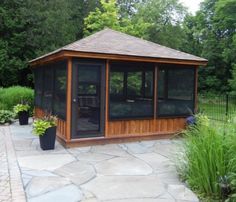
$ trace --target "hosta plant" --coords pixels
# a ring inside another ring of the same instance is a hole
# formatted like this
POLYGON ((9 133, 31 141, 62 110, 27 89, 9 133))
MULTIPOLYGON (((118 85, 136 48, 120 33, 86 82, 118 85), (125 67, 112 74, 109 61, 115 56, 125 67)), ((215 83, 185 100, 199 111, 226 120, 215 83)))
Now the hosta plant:
POLYGON ((3 124, 12 122, 12 120, 15 116, 15 115, 12 111, 6 110, 0 110, 0 124, 3 124))
POLYGON ((42 118, 35 120, 33 124, 33 133, 36 135, 41 136, 45 134, 45 132, 48 128, 56 126, 57 121, 57 117, 56 116, 48 115, 49 116, 45 116, 42 118))
POLYGON ((29 111, 30 107, 28 104, 18 104, 16 105, 15 105, 13 109, 16 114, 20 113, 18 112, 27 111, 25 112, 29 111))

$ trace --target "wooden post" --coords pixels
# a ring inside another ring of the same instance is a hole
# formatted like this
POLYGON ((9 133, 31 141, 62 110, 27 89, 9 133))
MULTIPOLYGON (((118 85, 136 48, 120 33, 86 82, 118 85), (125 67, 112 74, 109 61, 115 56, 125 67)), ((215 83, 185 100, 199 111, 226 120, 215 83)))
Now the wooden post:
POLYGON ((106 78, 105 87, 106 90, 105 95, 105 137, 109 136, 108 135, 108 124, 109 108, 109 60, 106 60, 106 68, 105 73, 106 71, 105 75, 106 73, 105 80, 106 78))
POLYGON ((195 70, 195 90, 194 88, 195 92, 194 91, 195 95, 194 93, 194 100, 195 98, 194 102, 195 106, 194 109, 194 113, 197 113, 198 107, 198 67, 196 67, 195 70))
POLYGON ((71 122, 71 118, 72 114, 71 115, 72 103, 72 58, 68 58, 67 69, 67 102, 66 119, 66 141, 70 141, 71 137, 71 126, 72 126, 71 122))

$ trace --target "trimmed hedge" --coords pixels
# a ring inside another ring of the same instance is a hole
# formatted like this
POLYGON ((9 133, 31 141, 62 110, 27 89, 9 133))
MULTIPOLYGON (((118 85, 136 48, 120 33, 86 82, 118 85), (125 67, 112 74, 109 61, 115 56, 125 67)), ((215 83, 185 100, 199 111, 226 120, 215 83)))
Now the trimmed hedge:
POLYGON ((34 96, 34 92, 31 88, 19 86, 11 86, 13 87, 4 88, 0 88, 0 110, 13 110, 13 107, 18 104, 24 102, 28 103, 30 105, 31 109, 31 111, 33 110, 33 106, 34 100, 33 102, 34 96))

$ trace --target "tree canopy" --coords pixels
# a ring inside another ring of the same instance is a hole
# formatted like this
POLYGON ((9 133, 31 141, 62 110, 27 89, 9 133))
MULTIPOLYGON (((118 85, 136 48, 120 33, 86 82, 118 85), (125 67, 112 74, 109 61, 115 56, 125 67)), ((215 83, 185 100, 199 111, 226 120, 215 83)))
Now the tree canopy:
POLYGON ((149 40, 154 42, 196 55, 204 57, 209 60, 208 66, 204 68, 200 68, 199 75, 199 87, 200 91, 220 92, 231 91, 236 91, 236 0, 204 0, 201 4, 200 10, 194 15, 189 14, 184 6, 177 0, 88 0, 40 0, 36 1, 32 0, 2 0, 0 4, 0 86, 9 86, 18 84, 23 85, 32 85, 32 78, 30 70, 28 66, 28 61, 34 58, 107 27, 149 40))

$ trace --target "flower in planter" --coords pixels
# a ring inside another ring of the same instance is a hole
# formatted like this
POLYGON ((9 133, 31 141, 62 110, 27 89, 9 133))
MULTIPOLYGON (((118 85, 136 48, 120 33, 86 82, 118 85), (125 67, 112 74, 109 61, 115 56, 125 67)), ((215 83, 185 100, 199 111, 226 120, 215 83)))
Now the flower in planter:
POLYGON ((35 120, 33 124, 33 133, 36 135, 40 136, 44 135, 47 129, 51 127, 55 127, 57 122, 57 118, 56 116, 48 115, 42 118, 38 119, 35 120))

